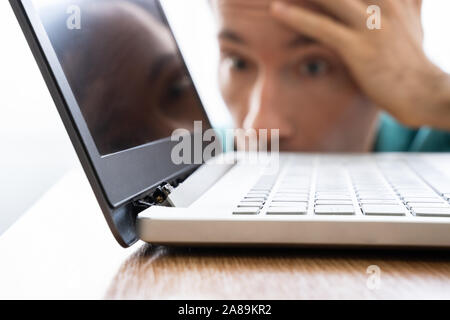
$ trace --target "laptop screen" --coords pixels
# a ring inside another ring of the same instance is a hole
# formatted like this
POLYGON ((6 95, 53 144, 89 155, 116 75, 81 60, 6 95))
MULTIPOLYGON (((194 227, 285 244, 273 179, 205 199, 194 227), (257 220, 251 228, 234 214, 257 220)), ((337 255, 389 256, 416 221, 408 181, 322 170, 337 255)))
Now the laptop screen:
POLYGON ((155 0, 32 0, 85 120, 100 155, 108 155, 170 137, 173 131, 180 128, 193 131, 194 121, 208 122, 191 80, 170 30, 155 0))

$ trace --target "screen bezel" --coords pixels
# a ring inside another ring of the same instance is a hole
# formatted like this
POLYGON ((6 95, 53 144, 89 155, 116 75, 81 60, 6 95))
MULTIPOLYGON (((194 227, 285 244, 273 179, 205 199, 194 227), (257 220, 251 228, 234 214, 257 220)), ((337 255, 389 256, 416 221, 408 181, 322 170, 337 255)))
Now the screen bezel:
MULTIPOLYGON (((103 156, 99 153, 92 136, 85 121, 80 108, 72 91, 51 43, 37 12, 31 0, 20 0, 24 10, 47 65, 51 72, 53 79, 63 99, 74 126, 82 143, 108 202, 113 208, 117 208, 157 187, 162 183, 193 171, 201 165, 197 164, 175 165, 171 160, 171 151, 176 142, 171 142, 170 137, 112 154, 103 156)), ((156 1, 158 9, 164 21, 171 32, 172 38, 176 41, 160 3, 156 1)), ((179 49, 178 53, 182 60, 187 74, 192 78, 179 49)), ((207 119, 207 116, 198 93, 194 90, 195 94, 207 119)), ((206 126, 211 127, 210 121, 206 126)))

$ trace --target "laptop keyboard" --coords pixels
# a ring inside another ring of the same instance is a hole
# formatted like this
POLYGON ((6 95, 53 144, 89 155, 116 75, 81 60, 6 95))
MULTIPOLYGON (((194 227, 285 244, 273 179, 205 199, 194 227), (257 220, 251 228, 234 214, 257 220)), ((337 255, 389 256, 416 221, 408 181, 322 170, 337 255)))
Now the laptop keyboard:
POLYGON ((450 180, 442 179, 442 174, 419 162, 413 164, 397 160, 380 160, 335 158, 325 157, 303 162, 293 161, 285 165, 277 175, 262 175, 258 181, 248 192, 239 203, 233 212, 236 215, 306 215, 329 216, 384 216, 405 217, 409 216, 424 217, 450 217, 450 180))

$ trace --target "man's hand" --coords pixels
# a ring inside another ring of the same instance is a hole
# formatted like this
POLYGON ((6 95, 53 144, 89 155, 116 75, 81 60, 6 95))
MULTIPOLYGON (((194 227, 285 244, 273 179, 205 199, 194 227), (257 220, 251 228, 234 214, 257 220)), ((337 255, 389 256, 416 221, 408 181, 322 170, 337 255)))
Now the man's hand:
POLYGON ((407 125, 416 127, 428 125, 443 129, 450 129, 450 77, 431 62, 426 56, 423 49, 423 32, 421 22, 421 0, 379 0, 375 2, 381 9, 381 30, 369 30, 366 23, 369 16, 367 10, 370 4, 369 0, 309 0, 307 1, 318 6, 324 13, 278 1, 274 2, 271 9, 272 13, 278 20, 305 35, 315 39, 334 50, 341 56, 361 90, 376 104, 407 125))

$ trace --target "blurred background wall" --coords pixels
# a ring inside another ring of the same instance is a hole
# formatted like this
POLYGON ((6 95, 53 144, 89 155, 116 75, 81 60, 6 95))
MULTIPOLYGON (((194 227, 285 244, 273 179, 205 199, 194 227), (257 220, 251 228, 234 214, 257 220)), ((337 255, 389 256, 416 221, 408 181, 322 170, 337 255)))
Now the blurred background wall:
POLYGON ((67 135, 60 120, 51 98, 10 6, 8 1, 2 0, 0 4, 0 139, 0 234, 5 230, 71 168, 77 164, 77 160, 67 135))

